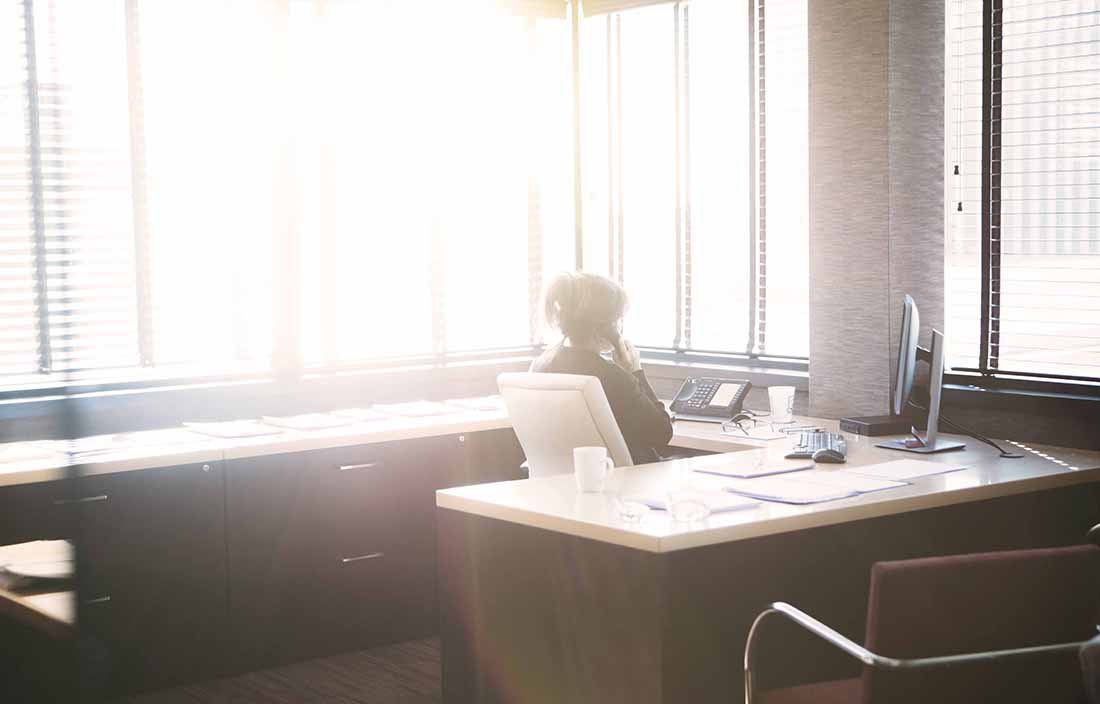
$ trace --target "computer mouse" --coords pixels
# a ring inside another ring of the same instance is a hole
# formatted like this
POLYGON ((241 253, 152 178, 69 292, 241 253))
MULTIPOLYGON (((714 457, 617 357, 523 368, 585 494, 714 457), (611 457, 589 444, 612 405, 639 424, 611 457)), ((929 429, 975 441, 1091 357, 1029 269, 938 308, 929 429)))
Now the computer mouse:
POLYGON ((815 463, 842 463, 846 462, 845 456, 839 452, 828 448, 822 448, 817 450, 813 453, 812 458, 815 463))

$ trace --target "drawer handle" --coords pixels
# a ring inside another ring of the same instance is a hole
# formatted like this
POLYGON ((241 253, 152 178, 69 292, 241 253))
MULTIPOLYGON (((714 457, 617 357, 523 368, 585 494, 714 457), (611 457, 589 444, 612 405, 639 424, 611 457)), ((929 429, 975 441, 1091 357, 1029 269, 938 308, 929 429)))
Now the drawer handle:
POLYGON ((385 557, 383 552, 376 552, 367 554, 351 557, 346 557, 341 559, 341 562, 345 564, 348 563, 385 557))
POLYGON ((359 464, 343 465, 339 467, 339 471, 343 472, 357 470, 369 469, 381 466, 382 462, 369 462, 359 464))
POLYGON ((87 605, 92 605, 110 602, 111 600, 111 596, 101 596, 103 597, 94 598, 86 600, 85 603, 87 605))
POLYGON ((90 496, 74 499, 61 499, 53 501, 55 505, 60 505, 77 504, 90 503, 104 501, 108 500, 108 495, 98 495, 94 496, 90 496))

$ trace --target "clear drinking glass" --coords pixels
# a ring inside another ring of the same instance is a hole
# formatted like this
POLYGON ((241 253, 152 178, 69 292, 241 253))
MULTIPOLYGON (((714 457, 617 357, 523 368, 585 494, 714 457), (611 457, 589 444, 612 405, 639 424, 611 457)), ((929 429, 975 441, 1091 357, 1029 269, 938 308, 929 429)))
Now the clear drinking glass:
POLYGON ((791 386, 770 386, 768 389, 770 408, 770 419, 773 424, 781 424, 793 422, 793 407, 794 403, 795 387, 791 386))
POLYGON ((609 499, 619 519, 627 523, 639 523, 651 509, 641 498, 629 492, 627 478, 627 470, 620 468, 610 470, 605 479, 604 493, 609 499))
POLYGON ((667 492, 667 508, 669 513, 675 521, 689 523, 703 520, 710 515, 711 510, 698 490, 683 488, 674 488, 667 492))

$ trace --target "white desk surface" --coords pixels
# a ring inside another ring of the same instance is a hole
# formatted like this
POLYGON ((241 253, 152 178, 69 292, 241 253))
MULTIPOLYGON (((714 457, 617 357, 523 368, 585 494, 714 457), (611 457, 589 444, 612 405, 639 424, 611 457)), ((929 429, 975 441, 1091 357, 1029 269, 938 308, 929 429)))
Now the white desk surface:
MULTIPOLYGON (((437 506, 657 553, 666 552, 870 518, 1100 480, 1100 453, 1034 445, 1005 447, 1025 453, 1023 459, 1001 459, 991 447, 970 439, 948 436, 968 443, 964 450, 924 456, 928 461, 952 465, 967 465, 967 469, 910 480, 910 485, 839 500, 803 506, 763 502, 755 508, 714 514, 694 524, 677 523, 665 511, 650 511, 638 524, 620 521, 607 495, 579 493, 572 475, 453 488, 437 492, 437 506)), ((697 467, 722 461, 716 456, 671 461, 619 470, 626 494, 660 494, 663 488, 697 467)), ((881 439, 845 434, 848 442, 848 463, 816 466, 819 470, 839 470, 921 456, 873 447, 881 439)), ((677 430, 675 444, 680 445, 679 437, 714 450, 726 442, 744 452, 744 439, 730 441, 717 426, 694 424, 677 430)), ((780 458, 789 448, 791 440, 757 441, 768 446, 759 453, 780 458)), ((836 431, 837 421, 818 421, 823 426, 836 431)))

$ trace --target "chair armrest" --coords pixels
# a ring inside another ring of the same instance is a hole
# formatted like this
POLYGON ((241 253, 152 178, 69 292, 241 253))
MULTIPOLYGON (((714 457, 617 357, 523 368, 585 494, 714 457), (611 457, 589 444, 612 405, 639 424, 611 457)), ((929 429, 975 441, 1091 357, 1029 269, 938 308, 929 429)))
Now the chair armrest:
POLYGON ((1015 657, 1075 651, 1089 641, 1084 641, 992 651, 921 658, 901 659, 882 656, 867 649, 792 605, 782 602, 775 602, 757 616, 750 629, 744 651, 744 677, 746 692, 746 704, 754 704, 753 668, 755 664, 754 641, 764 622, 774 616, 781 616, 795 623, 869 667, 888 670, 924 670, 957 665, 992 662, 1015 657))

